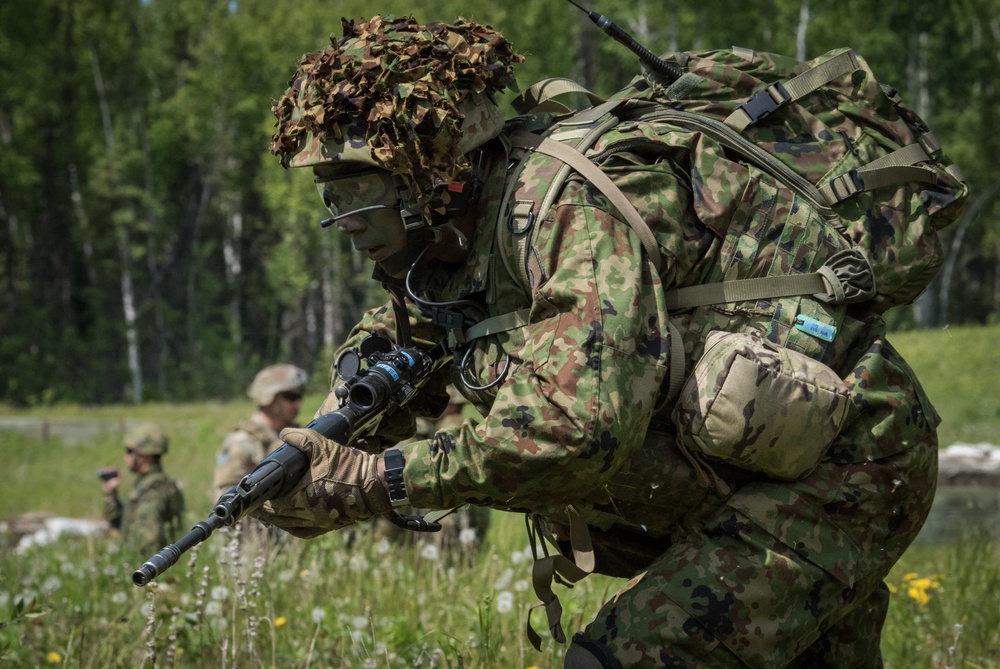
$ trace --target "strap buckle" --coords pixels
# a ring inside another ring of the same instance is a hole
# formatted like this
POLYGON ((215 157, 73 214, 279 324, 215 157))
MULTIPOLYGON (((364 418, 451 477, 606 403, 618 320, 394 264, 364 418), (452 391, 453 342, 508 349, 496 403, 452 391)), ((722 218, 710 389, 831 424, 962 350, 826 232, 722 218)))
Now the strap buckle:
POLYGON ((758 92, 738 107, 750 118, 750 124, 754 124, 765 118, 778 109, 789 102, 792 98, 783 85, 779 82, 772 85, 765 89, 758 92))

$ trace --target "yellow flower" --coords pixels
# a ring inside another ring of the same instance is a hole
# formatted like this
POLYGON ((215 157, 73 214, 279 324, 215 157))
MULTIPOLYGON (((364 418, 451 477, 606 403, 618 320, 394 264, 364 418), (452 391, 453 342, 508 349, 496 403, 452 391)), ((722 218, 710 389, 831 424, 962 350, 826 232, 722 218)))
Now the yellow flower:
POLYGON ((891 583, 886 583, 887 588, 891 594, 896 594, 898 591, 898 587, 891 583))
POLYGON ((57 652, 52 652, 48 653, 47 657, 48 663, 60 663, 62 660, 61 655, 57 652))
POLYGON ((280 627, 285 625, 287 621, 285 616, 280 616, 279 617, 275 619, 274 624, 275 627, 280 627))
POLYGON ((940 587, 940 583, 939 576, 929 577, 920 577, 916 574, 908 574, 903 578, 907 583, 907 595, 912 599, 922 606, 926 605, 930 598, 929 591, 940 587))

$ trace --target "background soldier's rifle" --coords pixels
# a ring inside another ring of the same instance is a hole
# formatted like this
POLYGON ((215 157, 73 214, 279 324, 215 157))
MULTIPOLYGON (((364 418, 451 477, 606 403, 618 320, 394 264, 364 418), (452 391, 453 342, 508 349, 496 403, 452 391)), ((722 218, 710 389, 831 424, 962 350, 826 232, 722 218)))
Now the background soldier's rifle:
MULTIPOLYGON (((335 391, 341 403, 340 408, 318 417, 305 426, 341 444, 347 444, 354 436, 373 432, 381 419, 407 403, 440 364, 448 361, 445 347, 438 345, 427 351, 412 347, 396 347, 386 337, 371 335, 363 341, 358 351, 347 351, 337 361, 338 376, 346 381, 335 391), (362 360, 367 361, 367 369, 362 369, 362 360)), ((145 585, 174 564, 183 553, 205 540, 219 527, 232 525, 268 500, 290 493, 309 469, 309 458, 301 451, 285 442, 260 463, 233 488, 221 495, 208 518, 198 523, 178 541, 163 548, 132 574, 132 582, 139 587, 145 585)), ((416 516, 400 516, 393 521, 398 525, 415 531, 438 531, 441 525, 416 516)))

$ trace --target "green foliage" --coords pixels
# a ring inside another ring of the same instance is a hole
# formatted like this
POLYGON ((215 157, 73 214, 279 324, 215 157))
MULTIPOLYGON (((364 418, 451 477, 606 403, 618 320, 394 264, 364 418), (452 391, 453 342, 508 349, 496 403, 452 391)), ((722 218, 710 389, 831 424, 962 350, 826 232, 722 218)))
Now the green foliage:
MULTIPOLYGON (((338 343, 362 309, 385 301, 343 236, 315 224, 324 215, 306 173, 285 173, 267 150, 274 123, 270 110, 303 52, 319 49, 341 32, 340 17, 369 18, 372 5, 356 0, 331 5, 315 0, 287 4, 255 0, 180 0, 169 2, 40 0, 0 7, 0 370, 0 400, 23 406, 65 401, 100 403, 125 401, 138 373, 144 381, 144 399, 187 400, 238 396, 258 366, 285 359, 309 369, 327 367, 322 353, 338 343), (130 367, 123 287, 128 281, 134 289, 136 368, 130 367)), ((933 7, 898 1, 811 2, 804 47, 808 58, 835 46, 852 45, 912 103, 920 102, 947 150, 958 159, 981 201, 961 235, 945 230, 945 245, 955 245, 947 323, 985 323, 998 309, 996 291, 999 201, 996 72, 998 0, 969 0, 933 7)), ((517 4, 386 0, 377 11, 431 21, 466 16, 499 28, 528 59, 516 72, 521 90, 547 76, 575 76, 600 94, 610 94, 637 73, 637 58, 564 0, 517 4)), ((655 52, 736 45, 795 54, 802 3, 796 0, 723 1, 696 4, 603 0, 584 4, 614 21, 655 52)), ((511 94, 500 100, 508 113, 511 94)))
POLYGON ((892 571, 887 581, 893 596, 883 635, 883 650, 887 669, 911 669, 942 667, 980 667, 986 669, 1000 667, 1000 610, 986 593, 995 593, 1000 586, 1000 543, 982 533, 968 533, 952 544, 943 546, 919 545, 910 549, 892 571))
POLYGON ((1000 328, 993 326, 950 327, 938 330, 909 331, 892 334, 889 339, 916 371, 919 379, 943 420, 939 430, 940 443, 943 447, 958 442, 969 443, 996 443, 1000 428, 1000 395, 997 391, 997 380, 991 372, 993 361, 997 359, 996 344, 1000 328))

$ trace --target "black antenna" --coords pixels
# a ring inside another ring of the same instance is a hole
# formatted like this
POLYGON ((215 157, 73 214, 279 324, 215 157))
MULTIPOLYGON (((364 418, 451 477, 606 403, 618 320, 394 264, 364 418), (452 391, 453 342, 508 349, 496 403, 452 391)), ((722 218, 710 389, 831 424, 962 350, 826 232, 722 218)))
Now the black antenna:
POLYGON ((588 15, 588 16, 601 30, 639 56, 640 60, 652 69, 666 76, 673 82, 684 74, 678 67, 659 58, 639 43, 627 33, 603 15, 587 10, 573 0, 568 1, 588 15))

